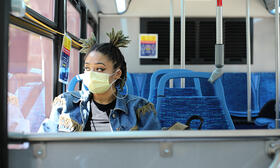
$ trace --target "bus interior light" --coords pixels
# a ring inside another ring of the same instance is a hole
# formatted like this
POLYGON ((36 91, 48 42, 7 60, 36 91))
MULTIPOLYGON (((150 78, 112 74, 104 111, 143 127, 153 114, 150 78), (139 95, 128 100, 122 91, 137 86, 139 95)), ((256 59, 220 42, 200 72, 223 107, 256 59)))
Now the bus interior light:
POLYGON ((116 4, 117 10, 118 13, 122 13, 125 12, 126 8, 126 0, 116 0, 116 4))

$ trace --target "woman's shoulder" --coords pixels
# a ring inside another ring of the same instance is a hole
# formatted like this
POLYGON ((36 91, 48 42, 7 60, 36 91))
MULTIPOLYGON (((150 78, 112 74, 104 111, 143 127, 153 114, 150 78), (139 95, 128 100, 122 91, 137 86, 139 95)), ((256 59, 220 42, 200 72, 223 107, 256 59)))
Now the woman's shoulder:
POLYGON ((146 103, 144 104, 151 103, 146 99, 144 98, 139 96, 133 95, 128 94, 127 97, 127 102, 137 102, 146 103))
POLYGON ((133 95, 127 95, 126 102, 127 106, 132 107, 137 111, 141 111, 145 110, 143 111, 149 110, 154 111, 154 107, 153 103, 150 102, 146 99, 145 98, 133 95))

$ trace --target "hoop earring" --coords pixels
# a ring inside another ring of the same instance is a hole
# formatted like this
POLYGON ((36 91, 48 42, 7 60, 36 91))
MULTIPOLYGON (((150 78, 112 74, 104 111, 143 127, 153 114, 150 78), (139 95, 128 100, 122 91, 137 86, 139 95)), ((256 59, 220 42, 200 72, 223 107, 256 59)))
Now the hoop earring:
MULTIPOLYGON (((128 95, 128 86, 125 81, 125 87, 126 85, 125 89, 126 87, 126 94, 123 96, 121 97, 117 97, 119 96, 115 95, 113 89, 112 91, 113 95, 117 98, 122 99, 126 98, 128 95)), ((117 91, 118 93, 120 89, 116 87, 115 87, 117 91)), ((120 79, 124 81, 122 78, 118 78, 120 79)), ((112 90, 112 87, 111 88, 112 90)))

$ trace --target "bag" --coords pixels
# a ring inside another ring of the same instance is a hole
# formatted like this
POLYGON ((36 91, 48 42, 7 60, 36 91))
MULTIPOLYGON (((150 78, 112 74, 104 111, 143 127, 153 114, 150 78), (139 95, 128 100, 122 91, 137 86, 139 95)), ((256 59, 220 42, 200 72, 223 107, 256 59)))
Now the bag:
POLYGON ((192 120, 198 120, 196 119, 200 120, 200 124, 198 128, 196 129, 200 130, 204 121, 203 118, 197 115, 194 115, 190 117, 186 122, 186 124, 183 124, 179 122, 177 122, 166 130, 189 130, 191 129, 190 126, 192 120))

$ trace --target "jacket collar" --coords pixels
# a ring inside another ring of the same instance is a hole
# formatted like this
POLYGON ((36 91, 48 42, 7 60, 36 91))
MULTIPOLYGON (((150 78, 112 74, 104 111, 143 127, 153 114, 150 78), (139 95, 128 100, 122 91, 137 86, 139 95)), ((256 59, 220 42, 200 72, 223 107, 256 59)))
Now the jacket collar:
POLYGON ((92 94, 88 91, 77 91, 79 92, 75 91, 77 92, 71 92, 71 93, 73 100, 72 99, 73 103, 79 103, 80 101, 85 102, 87 102, 91 100, 92 98, 92 94))
POLYGON ((126 114, 128 114, 127 104, 127 100, 125 99, 127 99, 127 95, 125 96, 121 94, 118 92, 116 100, 116 105, 114 109, 115 110, 120 110, 124 112, 126 114))

